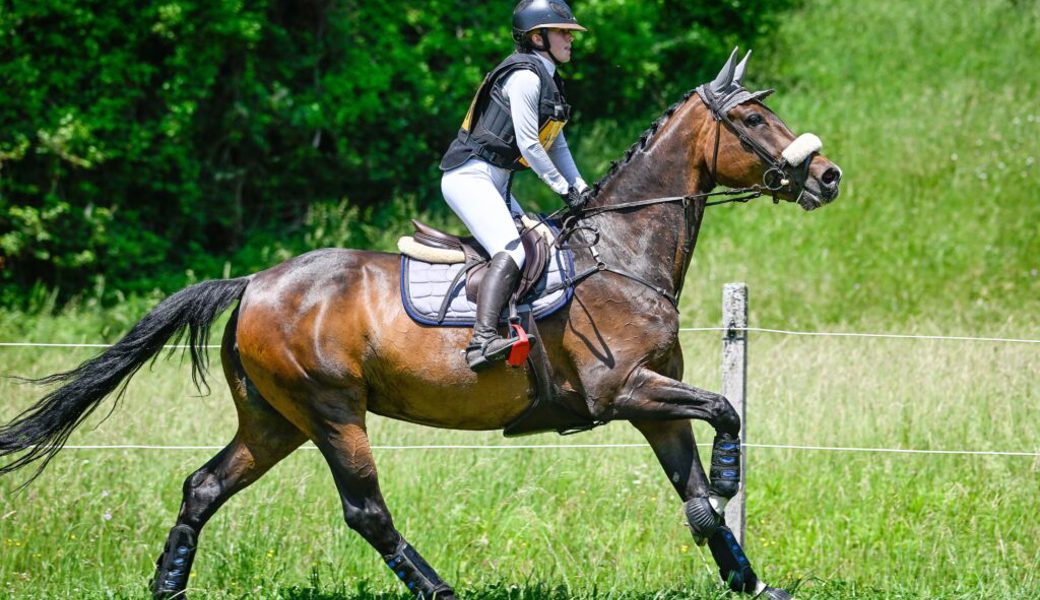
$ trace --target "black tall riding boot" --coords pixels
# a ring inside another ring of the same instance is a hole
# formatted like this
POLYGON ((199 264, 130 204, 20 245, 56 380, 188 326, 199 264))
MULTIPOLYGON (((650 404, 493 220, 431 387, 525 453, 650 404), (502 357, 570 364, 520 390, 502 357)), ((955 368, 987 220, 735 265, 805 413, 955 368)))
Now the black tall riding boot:
POLYGON ((507 356, 515 340, 503 339, 498 332, 498 324, 501 313, 518 282, 520 271, 511 256, 505 252, 499 252, 492 259, 478 293, 476 320, 472 338, 464 354, 471 369, 479 370, 507 356))

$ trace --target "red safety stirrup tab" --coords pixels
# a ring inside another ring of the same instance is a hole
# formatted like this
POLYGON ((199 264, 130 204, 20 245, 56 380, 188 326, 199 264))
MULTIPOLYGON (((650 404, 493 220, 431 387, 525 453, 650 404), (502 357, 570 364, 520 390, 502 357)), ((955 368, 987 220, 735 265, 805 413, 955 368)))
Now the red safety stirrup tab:
POLYGON ((530 349, 530 342, 527 334, 523 328, 518 324, 509 324, 516 336, 516 340, 511 347, 510 353, 506 363, 513 367, 519 367, 523 365, 527 359, 530 349))

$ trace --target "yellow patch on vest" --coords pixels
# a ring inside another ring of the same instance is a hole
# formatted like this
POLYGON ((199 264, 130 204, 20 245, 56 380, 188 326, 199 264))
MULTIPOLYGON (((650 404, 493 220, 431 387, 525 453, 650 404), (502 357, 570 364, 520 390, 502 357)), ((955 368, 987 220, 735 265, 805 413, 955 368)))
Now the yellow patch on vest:
MULTIPOLYGON (((565 121, 558 121, 550 119, 542 128, 539 133, 539 140, 541 144, 546 151, 550 150, 555 141, 562 131, 567 122, 565 121)), ((519 164, 526 168, 530 166, 522 156, 519 161, 519 164)))
POLYGON ((473 97, 471 103, 461 126, 463 130, 470 132, 474 113, 475 113, 477 102, 481 95, 481 93, 488 84, 492 73, 487 73, 481 83, 473 97))

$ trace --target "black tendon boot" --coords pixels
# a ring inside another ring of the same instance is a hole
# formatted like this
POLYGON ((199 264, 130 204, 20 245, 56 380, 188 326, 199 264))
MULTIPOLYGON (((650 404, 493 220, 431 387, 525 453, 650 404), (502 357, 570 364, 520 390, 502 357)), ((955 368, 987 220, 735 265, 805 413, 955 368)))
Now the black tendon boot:
POLYGON ((442 580, 428 563, 419 555, 415 549, 402 538, 393 554, 383 556, 384 561, 415 596, 416 600, 455 600, 454 590, 442 580))
POLYGON ((500 315, 509 298, 513 292, 521 272, 510 255, 505 252, 499 252, 491 259, 489 267, 478 293, 476 319, 472 338, 465 351, 465 358, 470 368, 476 371, 506 357, 516 340, 505 339, 500 336, 497 328, 500 315))
POLYGON ((177 525, 170 532, 164 549, 157 561, 155 573, 151 582, 151 588, 154 600, 186 600, 185 590, 197 546, 197 531, 186 525, 177 525))

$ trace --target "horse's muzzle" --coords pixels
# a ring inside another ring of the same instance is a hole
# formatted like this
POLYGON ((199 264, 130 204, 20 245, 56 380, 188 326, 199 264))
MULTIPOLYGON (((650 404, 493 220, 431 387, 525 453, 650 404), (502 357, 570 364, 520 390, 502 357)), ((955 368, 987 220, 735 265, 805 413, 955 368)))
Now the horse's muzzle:
POLYGON ((805 210, 813 210, 831 202, 838 197, 840 190, 840 183, 842 176, 842 171, 837 165, 822 156, 814 157, 810 166, 809 175, 805 182, 804 187, 797 199, 798 204, 805 210))

